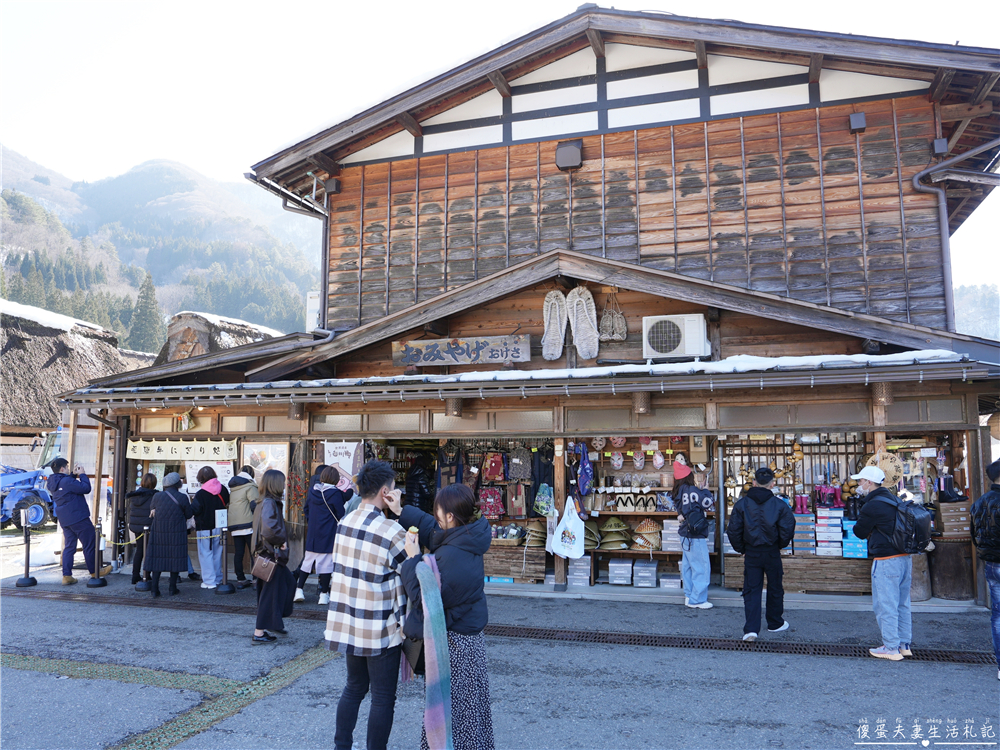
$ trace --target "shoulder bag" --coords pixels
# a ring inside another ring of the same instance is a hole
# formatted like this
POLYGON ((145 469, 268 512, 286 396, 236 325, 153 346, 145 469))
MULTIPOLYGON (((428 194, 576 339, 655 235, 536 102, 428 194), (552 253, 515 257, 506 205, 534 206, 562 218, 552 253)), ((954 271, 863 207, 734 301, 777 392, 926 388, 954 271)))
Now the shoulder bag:
POLYGON ((277 564, 274 560, 267 558, 261 554, 255 556, 251 574, 252 576, 265 582, 269 582, 272 580, 277 564))

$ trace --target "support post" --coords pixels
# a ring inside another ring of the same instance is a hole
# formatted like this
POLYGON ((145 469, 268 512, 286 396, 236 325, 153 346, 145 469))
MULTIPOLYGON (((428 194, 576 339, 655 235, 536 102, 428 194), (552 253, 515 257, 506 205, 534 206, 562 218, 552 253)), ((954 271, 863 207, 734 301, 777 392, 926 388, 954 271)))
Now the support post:
POLYGON ((22 527, 25 547, 24 572, 23 577, 17 580, 15 584, 16 588, 25 588, 37 585, 37 580, 30 575, 30 525, 28 521, 28 510, 22 507, 21 512, 22 527))
POLYGON ((234 594, 236 590, 235 585, 228 582, 227 540, 227 527, 221 527, 220 542, 222 546, 222 574, 223 578, 222 583, 217 586, 215 592, 217 595, 224 594, 234 594))
POLYGON ((98 422, 97 441, 95 463, 95 469, 93 493, 93 521, 96 527, 99 521, 99 516, 101 495, 103 464, 103 453, 105 425, 98 422))
POLYGON ((102 525, 99 517, 96 524, 96 532, 94 558, 94 564, 95 568, 93 576, 87 582, 87 588, 97 588, 107 586, 107 580, 101 576, 101 572, 103 565, 103 559, 101 543, 103 536, 102 525))
MULTIPOLYGON (((556 509, 561 516, 564 511, 566 503, 565 439, 555 437, 554 444, 553 476, 554 486, 554 502, 556 509)), ((554 555, 555 591, 567 591, 567 559, 554 555)))
POLYGON ((136 591, 144 592, 152 590, 151 583, 148 571, 148 542, 151 532, 149 526, 144 526, 142 535, 143 549, 143 567, 146 569, 142 571, 142 578, 135 586, 136 591))

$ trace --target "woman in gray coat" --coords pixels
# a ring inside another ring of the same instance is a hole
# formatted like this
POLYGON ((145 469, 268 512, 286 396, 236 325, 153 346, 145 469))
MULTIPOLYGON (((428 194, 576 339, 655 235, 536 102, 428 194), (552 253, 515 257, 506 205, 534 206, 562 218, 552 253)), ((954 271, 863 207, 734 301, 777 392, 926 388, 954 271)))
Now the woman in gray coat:
POLYGON ((276 469, 264 472, 259 485, 260 499, 256 506, 253 517, 252 549, 255 557, 260 556, 277 563, 270 581, 257 580, 257 594, 258 600, 256 626, 252 639, 253 644, 274 642, 276 637, 268 633, 267 628, 281 635, 288 634, 284 627, 283 618, 291 615, 293 606, 294 584, 293 577, 287 566, 288 558, 287 534, 284 520, 282 499, 285 488, 285 475, 276 469))
POLYGON ((177 586, 181 572, 187 570, 188 560, 186 520, 194 513, 185 495, 180 492, 181 480, 179 474, 174 472, 167 475, 163 480, 164 490, 154 496, 150 504, 151 524, 150 535, 146 556, 145 568, 151 572, 152 592, 153 597, 160 597, 159 581, 161 573, 165 571, 170 573, 169 595, 175 595, 179 593, 177 586))

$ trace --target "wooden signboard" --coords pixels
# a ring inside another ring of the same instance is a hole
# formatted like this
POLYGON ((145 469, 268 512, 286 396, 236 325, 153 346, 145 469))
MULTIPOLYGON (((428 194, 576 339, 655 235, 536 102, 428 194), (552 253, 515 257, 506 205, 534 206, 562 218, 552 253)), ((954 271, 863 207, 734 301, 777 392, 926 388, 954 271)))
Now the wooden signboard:
POLYGON ((509 362, 530 362, 530 335, 511 335, 506 336, 435 340, 426 339, 393 342, 392 347, 393 364, 397 366, 427 366, 503 364, 509 362))

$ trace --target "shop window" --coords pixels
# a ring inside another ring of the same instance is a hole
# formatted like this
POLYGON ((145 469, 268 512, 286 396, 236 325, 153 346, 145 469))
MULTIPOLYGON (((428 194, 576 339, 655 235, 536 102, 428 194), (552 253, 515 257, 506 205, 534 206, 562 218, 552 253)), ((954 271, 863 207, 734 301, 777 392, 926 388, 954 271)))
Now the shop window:
POLYGON ((369 431, 378 433, 399 432, 419 432, 420 426, 420 415, 417 411, 413 413, 374 413, 369 415, 369 431))
POLYGON ((868 401, 854 401, 841 403, 815 403, 799 404, 794 407, 794 425, 810 425, 821 426, 847 424, 866 425, 871 423, 868 401))
POLYGON ((462 417, 449 416, 442 412, 431 413, 431 429, 436 432, 473 433, 486 433, 489 429, 488 420, 489 412, 464 412, 462 417))
POLYGON ((962 401, 959 399, 948 399, 946 400, 932 400, 926 402, 927 408, 927 421, 940 423, 945 422, 963 422, 963 414, 962 401))
POLYGON ((669 408, 657 407, 652 413, 637 415, 638 428, 661 428, 668 429, 672 432, 677 431, 672 428, 705 428, 705 415, 704 406, 669 408))
POLYGON ((568 430, 592 431, 597 434, 630 428, 630 411, 626 409, 602 409, 586 410, 568 409, 566 415, 566 426, 568 430))
POLYGON ((254 416, 223 416, 221 422, 221 429, 223 433, 250 433, 258 431, 258 417, 254 416))
POLYGON ((920 420, 920 401, 896 401, 892 404, 886 406, 886 420, 888 424, 917 424, 920 420))
POLYGON ((747 428, 770 426, 783 426, 789 424, 787 405, 752 406, 720 406, 718 410, 720 427, 747 428))
POLYGON ((317 414, 312 417, 312 431, 317 432, 349 432, 356 433, 361 432, 362 428, 360 414, 317 414))
POLYGON ((144 417, 140 418, 140 430, 144 433, 167 433, 172 432, 174 420, 172 417, 167 416, 165 417, 144 417))
POLYGON ((285 416, 272 415, 263 417, 263 432, 291 433, 299 433, 301 429, 301 425, 300 420, 294 419, 290 419, 285 416))
POLYGON ((540 410, 536 411, 499 411, 495 413, 495 430, 502 432, 545 431, 551 431, 553 426, 553 415, 551 410, 540 410))

